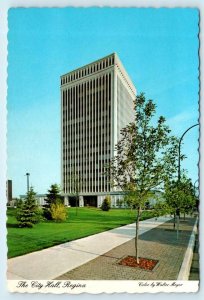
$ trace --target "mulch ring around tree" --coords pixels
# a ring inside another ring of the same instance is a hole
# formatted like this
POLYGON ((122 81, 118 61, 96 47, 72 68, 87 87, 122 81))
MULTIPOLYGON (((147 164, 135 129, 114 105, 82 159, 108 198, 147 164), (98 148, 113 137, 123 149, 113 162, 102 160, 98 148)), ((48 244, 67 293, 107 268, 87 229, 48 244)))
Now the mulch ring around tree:
POLYGON ((126 256, 117 263, 124 266, 126 266, 136 268, 138 268, 149 271, 153 271, 154 267, 155 268, 159 261, 157 260, 147 258, 143 258, 139 257, 139 265, 137 262, 136 257, 132 256, 126 256))

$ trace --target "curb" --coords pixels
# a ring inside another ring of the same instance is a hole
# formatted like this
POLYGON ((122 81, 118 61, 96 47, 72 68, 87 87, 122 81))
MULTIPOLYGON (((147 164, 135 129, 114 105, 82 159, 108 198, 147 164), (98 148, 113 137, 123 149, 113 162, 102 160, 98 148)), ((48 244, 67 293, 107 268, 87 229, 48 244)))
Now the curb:
POLYGON ((197 217, 191 234, 187 249, 185 253, 184 259, 179 272, 177 280, 188 280, 189 278, 192 261, 193 257, 193 253, 195 242, 195 237, 197 230, 198 217, 197 217))

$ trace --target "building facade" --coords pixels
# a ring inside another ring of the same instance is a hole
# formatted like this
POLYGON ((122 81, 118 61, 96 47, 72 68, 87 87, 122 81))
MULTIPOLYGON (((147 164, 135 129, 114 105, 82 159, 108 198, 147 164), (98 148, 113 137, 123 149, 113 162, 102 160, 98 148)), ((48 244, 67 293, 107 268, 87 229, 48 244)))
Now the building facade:
POLYGON ((120 192, 113 189, 110 184, 110 179, 104 173, 105 167, 114 155, 115 151, 115 146, 120 138, 120 130, 129 123, 134 120, 134 110, 133 101, 136 95, 136 90, 117 55, 114 53, 103 58, 61 76, 61 180, 61 184, 65 198, 66 204, 71 203, 75 195, 79 193, 79 206, 87 205, 96 206, 100 206, 103 200, 106 195, 111 195, 112 205, 116 205, 116 199, 122 196, 120 192))

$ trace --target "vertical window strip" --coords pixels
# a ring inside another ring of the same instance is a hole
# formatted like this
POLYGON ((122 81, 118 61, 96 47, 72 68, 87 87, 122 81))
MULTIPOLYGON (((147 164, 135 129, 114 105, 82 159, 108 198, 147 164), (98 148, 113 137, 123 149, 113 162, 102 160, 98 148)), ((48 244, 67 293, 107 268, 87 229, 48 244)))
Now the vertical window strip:
POLYGON ((65 183, 64 185, 65 181, 65 130, 64 128, 65 124, 65 120, 64 116, 65 112, 65 93, 63 89, 62 94, 62 155, 63 159, 62 166, 63 166, 62 175, 63 189, 65 192, 65 183))
MULTIPOLYGON (((107 135, 106 128, 106 123, 107 113, 107 109, 106 92, 106 75, 105 75, 103 80, 104 84, 103 82, 104 94, 104 113, 105 111, 104 119, 104 170, 105 172, 105 168, 107 161, 107 138, 106 133, 107 135)), ((107 180, 106 175, 104 175, 104 191, 106 191, 106 184, 107 180)))
POLYGON ((77 174, 76 173, 76 148, 77 144, 76 146, 76 117, 77 119, 76 115, 77 111, 76 94, 76 86, 74 86, 74 108, 75 106, 74 113, 74 137, 73 135, 74 141, 74 178, 76 179, 77 174))
POLYGON ((95 79, 93 79, 93 192, 95 192, 95 173, 96 175, 95 166, 95 137, 96 133, 95 124, 95 79))
POLYGON ((80 86, 76 85, 76 138, 75 136, 76 142, 76 179, 77 183, 79 179, 79 112, 80 108, 79 103, 79 87, 80 86))
POLYGON ((88 112, 87 105, 87 80, 85 83, 85 140, 84 138, 85 142, 85 192, 87 193, 88 189, 87 191, 88 182, 87 167, 87 143, 88 145, 87 137, 88 135, 87 134, 88 118, 88 114, 87 110, 88 112))
POLYGON ((97 192, 99 192, 99 138, 100 134, 99 129, 99 121, 100 123, 99 119, 100 115, 98 114, 100 113, 99 106, 99 79, 97 76, 96 82, 97 86, 96 84, 97 100, 96 104, 97 106, 97 192))
POLYGON ((103 95, 104 97, 103 86, 103 76, 101 76, 101 83, 100 87, 101 91, 101 191, 103 191, 103 187, 104 179, 103 171, 104 159, 103 160, 104 154, 104 127, 103 129, 104 125, 104 102, 103 95))
POLYGON ((66 115, 67 107, 67 90, 65 90, 65 124, 64 122, 65 130, 65 184, 64 189, 65 187, 65 193, 67 190, 67 183, 66 185, 67 177, 67 119, 66 115))
MULTIPOLYGON (((91 122, 90 117, 90 79, 88 82, 88 89, 87 93, 88 97, 88 145, 87 149, 88 153, 88 192, 90 192, 90 120, 91 122)), ((90 68, 87 68, 87 73, 89 69, 90 68)))
POLYGON ((68 156, 69 160, 68 161, 69 165, 68 172, 68 191, 70 194, 71 190, 71 185, 70 181, 71 173, 71 166, 70 168, 71 160, 71 151, 70 147, 71 143, 71 121, 70 112, 71 114, 70 109, 71 111, 70 107, 71 103, 70 99, 71 101, 70 93, 70 89, 68 89, 68 106, 67 110, 68 120, 68 156))
POLYGON ((93 180, 94 182, 93 175, 93 121, 94 123, 93 116, 93 80, 91 80, 91 90, 90 88, 91 96, 91 121, 90 119, 91 123, 91 148, 90 146, 91 150, 91 192, 93 192, 93 180))
POLYGON ((82 179, 81 186, 82 192, 84 192, 84 181, 85 183, 84 176, 84 83, 82 83, 82 88, 81 92, 82 96, 81 98, 82 106, 82 139, 81 137, 82 145, 82 158, 81 162, 82 168, 82 176, 81 181, 82 179))

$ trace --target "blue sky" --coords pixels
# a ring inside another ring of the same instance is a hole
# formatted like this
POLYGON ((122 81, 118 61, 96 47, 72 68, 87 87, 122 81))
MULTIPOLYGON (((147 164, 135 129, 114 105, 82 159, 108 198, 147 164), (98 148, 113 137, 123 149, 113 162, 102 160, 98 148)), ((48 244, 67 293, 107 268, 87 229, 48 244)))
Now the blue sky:
MULTIPOLYGON (((45 193, 52 183, 60 183, 60 76, 76 68, 114 52, 118 54, 137 89, 137 93, 145 92, 146 96, 157 103, 157 115, 164 115, 174 134, 179 137, 189 127, 198 122, 199 81, 198 32, 199 13, 197 9, 183 8, 170 9, 132 8, 59 8, 28 9, 18 8, 9 10, 8 20, 9 24, 8 43, 8 98, 7 107, 8 111, 7 154, 8 178, 13 180, 13 195, 17 196, 26 192, 26 181, 25 172, 31 172, 30 181, 37 193, 45 193)), ((182 168, 188 169, 188 174, 194 182, 198 179, 198 126, 186 133, 182 150, 188 157, 182 164, 182 168)))

